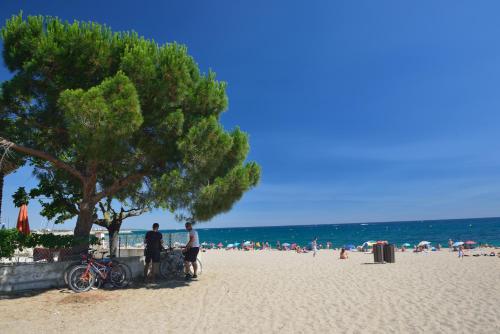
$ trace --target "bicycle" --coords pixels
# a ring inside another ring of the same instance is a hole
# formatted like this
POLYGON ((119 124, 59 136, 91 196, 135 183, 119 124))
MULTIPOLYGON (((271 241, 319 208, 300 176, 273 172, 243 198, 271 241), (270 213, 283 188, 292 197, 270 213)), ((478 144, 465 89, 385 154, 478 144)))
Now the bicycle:
MULTIPOLYGON (((160 262, 160 267, 159 271, 161 276, 166 279, 177 279, 181 278, 185 275, 184 270, 184 258, 183 254, 180 249, 168 248, 162 255, 160 262)), ((203 270, 202 263, 198 257, 197 259, 197 275, 201 275, 203 270)), ((193 275, 194 273, 192 266, 190 266, 190 274, 193 275)))
MULTIPOLYGON (((82 258, 78 261, 75 261, 69 264, 66 268, 63 275, 64 277, 65 284, 68 285, 69 281, 69 274, 74 267, 80 265, 87 263, 87 258, 90 254, 88 253, 94 253, 97 251, 90 248, 85 251, 80 253, 80 258, 82 258)), ((101 255, 101 261, 104 257, 104 254, 108 252, 105 251, 100 251, 101 255)), ((117 262, 116 259, 115 262, 117 262)))
POLYGON ((84 292, 89 291, 92 287, 100 288, 103 283, 111 283, 114 287, 121 288, 128 286, 130 275, 130 269, 127 265, 111 260, 113 259, 105 258, 98 260, 94 259, 93 255, 94 251, 90 251, 88 255, 82 255, 82 261, 87 263, 75 266, 71 270, 68 276, 68 284, 71 289, 76 292, 84 292))

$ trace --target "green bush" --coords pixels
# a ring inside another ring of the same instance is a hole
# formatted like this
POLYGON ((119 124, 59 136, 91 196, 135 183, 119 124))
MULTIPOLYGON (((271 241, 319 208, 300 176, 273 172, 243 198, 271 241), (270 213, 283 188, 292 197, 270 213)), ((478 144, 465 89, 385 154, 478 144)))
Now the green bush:
MULTIPOLYGON (((70 248, 85 243, 86 240, 76 238, 72 235, 56 235, 52 233, 44 234, 33 233, 28 235, 21 234, 17 229, 5 229, 0 231, 0 258, 11 258, 16 250, 20 250, 21 251, 26 248, 42 247, 49 248, 70 248)), ((89 244, 93 245, 99 242, 95 235, 90 237, 89 244)))
POLYGON ((18 243, 19 233, 16 229, 4 229, 0 231, 0 258, 6 257, 10 258, 18 247, 19 241, 18 243))

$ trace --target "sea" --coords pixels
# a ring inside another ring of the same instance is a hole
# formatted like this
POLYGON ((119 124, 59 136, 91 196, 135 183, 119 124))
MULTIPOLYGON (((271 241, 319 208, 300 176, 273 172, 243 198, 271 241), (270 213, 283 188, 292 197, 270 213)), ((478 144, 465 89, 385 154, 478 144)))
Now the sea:
MULTIPOLYGON (((465 241, 472 240, 480 244, 487 244, 500 246, 500 217, 494 218, 481 218, 437 220, 380 222, 369 223, 332 224, 254 227, 210 228, 208 223, 199 223, 195 227, 199 234, 201 242, 218 244, 241 243, 245 241, 268 242, 273 246, 278 242, 294 244, 304 246, 317 237, 319 244, 333 243, 333 247, 341 247, 345 245, 361 245, 366 241, 374 241, 383 240, 399 245, 406 243, 414 245, 422 241, 427 241, 447 247, 449 238, 455 241, 465 241)), ((127 243, 141 242, 146 232, 145 230, 134 230, 128 236, 121 235, 121 241, 128 239, 127 243)), ((167 237, 171 234, 183 238, 182 230, 161 230, 167 237)))

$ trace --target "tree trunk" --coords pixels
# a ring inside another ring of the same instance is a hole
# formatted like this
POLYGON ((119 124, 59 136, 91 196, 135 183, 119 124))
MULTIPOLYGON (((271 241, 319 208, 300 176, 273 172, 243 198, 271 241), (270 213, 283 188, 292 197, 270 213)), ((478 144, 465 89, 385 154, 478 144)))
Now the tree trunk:
POLYGON ((3 192, 4 178, 5 174, 4 173, 0 171, 0 224, 2 221, 2 208, 3 192))
POLYGON ((119 240, 119 233, 122 221, 117 220, 113 220, 111 224, 108 227, 109 243, 109 247, 110 257, 116 257, 118 252, 119 240))
POLYGON ((79 213, 74 231, 74 237, 78 239, 80 243, 77 246, 73 247, 73 253, 80 253, 88 249, 89 243, 90 232, 94 221, 93 220, 94 204, 87 202, 82 201, 79 206, 80 208, 79 213))

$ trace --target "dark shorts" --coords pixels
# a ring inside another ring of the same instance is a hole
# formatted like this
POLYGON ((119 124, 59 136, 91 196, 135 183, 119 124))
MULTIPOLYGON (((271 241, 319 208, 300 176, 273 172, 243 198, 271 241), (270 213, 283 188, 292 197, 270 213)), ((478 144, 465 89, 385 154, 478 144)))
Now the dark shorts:
POLYGON ((147 264, 151 262, 155 263, 159 263, 160 261, 160 251, 151 251, 145 250, 145 263, 147 264))
POLYGON ((198 253, 199 253, 199 248, 197 247, 191 247, 193 248, 189 248, 184 254, 184 260, 188 262, 196 262, 198 253))

